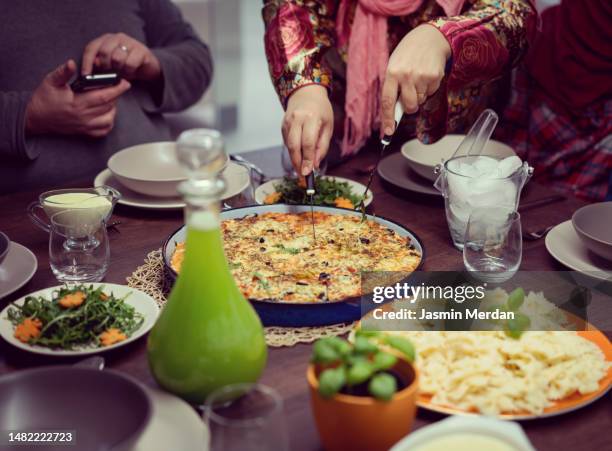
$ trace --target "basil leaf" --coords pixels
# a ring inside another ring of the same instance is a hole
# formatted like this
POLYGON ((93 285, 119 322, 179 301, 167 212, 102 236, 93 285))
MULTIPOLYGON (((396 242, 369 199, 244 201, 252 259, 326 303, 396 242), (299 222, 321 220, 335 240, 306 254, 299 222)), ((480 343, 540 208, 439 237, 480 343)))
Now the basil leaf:
POLYGON ((393 335, 387 335, 385 338, 385 342, 390 346, 399 351, 403 354, 409 362, 413 362, 415 358, 415 350, 412 344, 409 340, 399 336, 393 335))
POLYGON ((519 287, 514 290, 510 293, 506 302, 507 306, 510 311, 517 311, 522 305, 524 301, 525 295, 524 289, 519 287))
POLYGON ((380 331, 376 330, 366 330, 361 328, 356 330, 355 335, 358 336, 362 336, 367 338, 378 337, 380 336, 380 331))
POLYGON ((393 367, 397 362, 397 357, 391 354, 381 351, 374 355, 373 363, 375 367, 378 371, 386 370, 393 367))
POLYGON ((337 353, 341 356, 345 356, 351 353, 352 347, 347 341, 337 337, 329 337, 324 339, 330 346, 334 348, 337 353))
POLYGON ((323 339, 314 343, 313 347, 313 351, 312 362, 325 364, 332 363, 336 362, 340 360, 340 355, 332 345, 328 342, 323 339))
POLYGON ((325 369, 319 376, 319 392, 323 398, 330 398, 337 394, 345 383, 346 381, 345 370, 343 366, 336 368, 325 369))
POLYGON ((378 349, 377 345, 372 342, 366 338, 362 336, 355 337, 355 342, 354 346, 355 352, 362 354, 370 354, 376 352, 378 349))
POLYGON ((373 364, 367 360, 361 360, 363 361, 358 361, 349 368, 346 375, 346 380, 348 385, 357 385, 366 381, 371 377, 375 369, 373 364))
POLYGON ((387 373, 379 373, 374 376, 370 381, 368 387, 370 394, 377 399, 385 401, 389 401, 397 391, 397 383, 394 377, 387 373))
POLYGON ((506 333, 511 337, 517 339, 521 336, 524 331, 528 330, 531 324, 531 320, 528 316, 524 314, 519 312, 515 312, 513 319, 508 319, 506 324, 507 328, 506 333))

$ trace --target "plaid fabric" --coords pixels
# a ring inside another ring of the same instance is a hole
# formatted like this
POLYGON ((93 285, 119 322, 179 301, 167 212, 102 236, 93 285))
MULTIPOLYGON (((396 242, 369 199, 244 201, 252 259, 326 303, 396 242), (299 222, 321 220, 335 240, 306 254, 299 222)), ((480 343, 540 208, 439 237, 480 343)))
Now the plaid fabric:
POLYGON ((513 92, 496 133, 496 137, 512 146, 522 159, 527 160, 534 168, 534 179, 587 200, 597 201, 606 198, 612 174, 612 98, 605 99, 579 112, 567 112, 555 106, 529 76, 523 67, 513 73, 513 92))

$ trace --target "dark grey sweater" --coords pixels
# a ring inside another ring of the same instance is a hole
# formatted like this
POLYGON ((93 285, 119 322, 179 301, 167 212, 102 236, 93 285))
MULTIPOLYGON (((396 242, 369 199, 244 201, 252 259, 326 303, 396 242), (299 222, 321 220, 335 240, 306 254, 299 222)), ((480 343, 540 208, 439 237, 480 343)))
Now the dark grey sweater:
POLYGON ((0 194, 31 188, 52 189, 56 184, 80 178, 92 177, 106 166, 107 159, 116 151, 134 144, 170 139, 170 133, 161 113, 182 110, 199 100, 211 80, 212 64, 208 48, 196 35, 190 25, 184 22, 178 9, 168 0, 0 0, 0 194), (162 66, 164 86, 160 104, 156 104, 146 84, 136 82, 118 101, 114 130, 104 138, 58 135, 26 136, 24 132, 24 117, 26 105, 32 93, 46 74, 71 57, 79 65, 85 45, 100 34, 122 32, 144 43, 155 52, 162 66))

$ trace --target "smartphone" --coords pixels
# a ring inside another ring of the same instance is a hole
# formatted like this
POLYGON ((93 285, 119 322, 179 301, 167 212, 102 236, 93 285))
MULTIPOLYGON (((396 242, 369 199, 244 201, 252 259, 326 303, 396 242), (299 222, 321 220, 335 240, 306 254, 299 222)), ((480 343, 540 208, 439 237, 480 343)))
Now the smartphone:
POLYGON ((82 92, 114 86, 120 82, 121 78, 116 72, 110 72, 106 73, 99 73, 82 76, 84 75, 79 76, 76 80, 71 83, 71 87, 74 92, 82 92))

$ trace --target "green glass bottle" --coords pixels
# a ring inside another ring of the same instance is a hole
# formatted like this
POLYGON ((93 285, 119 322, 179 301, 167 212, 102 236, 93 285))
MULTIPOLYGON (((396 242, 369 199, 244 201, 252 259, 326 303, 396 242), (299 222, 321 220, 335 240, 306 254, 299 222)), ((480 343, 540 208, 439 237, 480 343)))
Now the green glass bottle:
POLYGON ((237 288, 226 261, 219 224, 219 198, 225 187, 224 181, 218 177, 226 159, 220 135, 213 130, 191 130, 180 136, 177 145, 178 158, 190 169, 190 179, 179 188, 187 204, 185 211, 187 234, 184 260, 180 272, 166 304, 148 338, 148 352, 149 366, 156 381, 165 389, 193 403, 202 403, 213 390, 232 383, 255 382, 260 376, 266 364, 267 352, 262 325, 254 309, 237 288))

